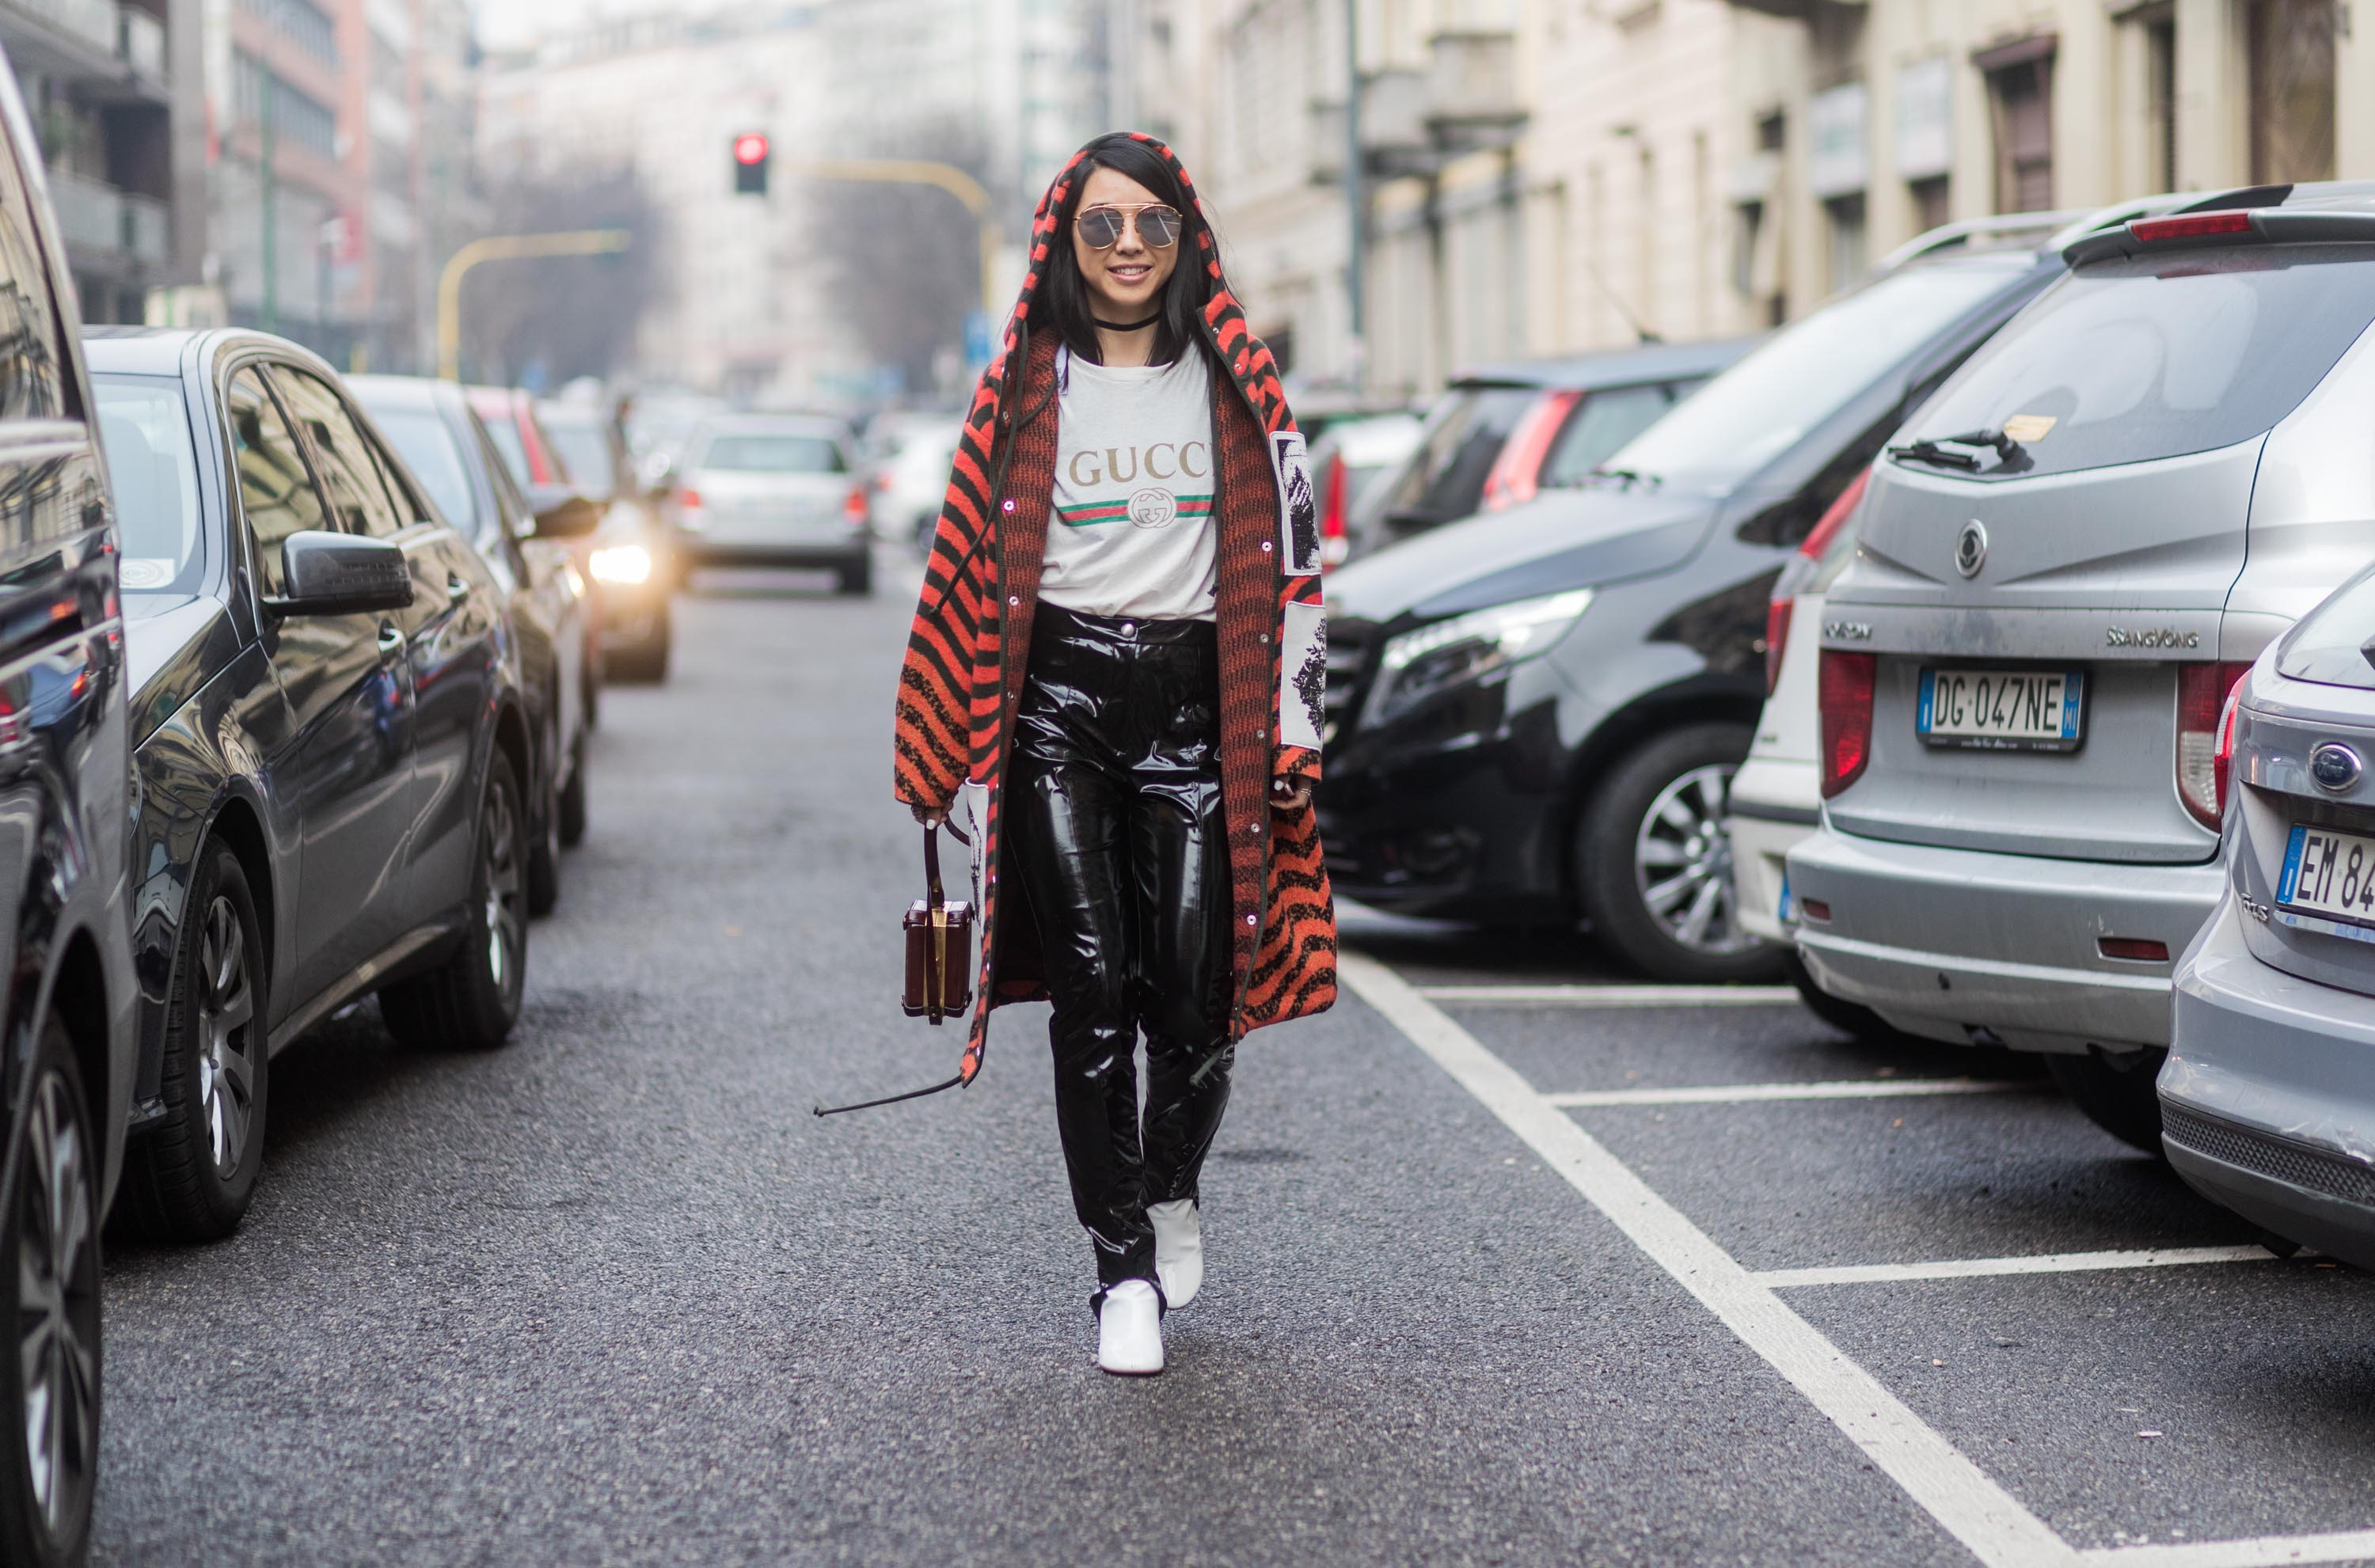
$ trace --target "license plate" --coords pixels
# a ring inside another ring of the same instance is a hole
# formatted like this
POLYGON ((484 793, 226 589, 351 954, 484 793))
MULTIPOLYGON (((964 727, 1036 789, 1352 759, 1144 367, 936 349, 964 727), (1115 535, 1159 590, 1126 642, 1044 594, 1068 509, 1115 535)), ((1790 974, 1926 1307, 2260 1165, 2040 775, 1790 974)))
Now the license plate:
POLYGON ((2276 902, 2285 908, 2361 925, 2375 925, 2375 838, 2298 823, 2292 829, 2276 895, 2276 902))
POLYGON ((1924 742, 1948 747, 2057 750, 2074 750, 2082 739, 2085 684, 2083 671, 1926 668, 1920 672, 1916 717, 1917 733, 1924 742))

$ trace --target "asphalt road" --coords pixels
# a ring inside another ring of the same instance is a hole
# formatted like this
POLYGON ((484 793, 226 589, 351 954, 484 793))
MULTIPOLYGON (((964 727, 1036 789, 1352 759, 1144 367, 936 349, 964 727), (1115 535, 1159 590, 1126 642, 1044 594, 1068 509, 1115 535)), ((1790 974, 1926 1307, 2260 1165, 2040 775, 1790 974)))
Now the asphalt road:
POLYGON ((1130 1383, 1094 1371, 1089 1253, 1069 1219, 1038 1007, 1000 1011, 984 1079, 963 1095, 821 1122, 809 1103, 904 1088, 952 1071, 958 1037, 898 1015, 895 918, 919 881, 915 831, 889 800, 889 701, 913 572, 888 570, 873 601, 839 601, 794 579, 735 578, 681 604, 671 684, 607 694, 588 843, 569 858, 561 910, 533 931, 527 1013, 508 1049, 469 1058, 402 1053, 366 1008, 278 1058, 264 1187, 241 1233, 209 1248, 112 1251, 99 1562, 198 1563, 998 1562, 2125 1562, 2164 1568, 2375 1555, 2375 1289, 2347 1269, 2252 1254, 2246 1231, 2090 1127, 2015 1061, 1936 1048, 1856 1046, 1790 1005, 1603 1008, 1570 992, 1460 990, 1619 980, 1561 938, 1490 938, 1346 913, 1347 942, 1382 964, 1329 1016, 1255 1035, 1206 1182, 1209 1284, 1169 1325, 1170 1373, 1130 1383), (1961 1277, 1790 1280, 1771 1272, 1969 1261, 1961 1277), (2145 1252, 2224 1247, 2217 1260, 2168 1266, 2145 1252), (1978 1092, 1901 1092, 1960 1075, 1990 1079, 1978 1092))

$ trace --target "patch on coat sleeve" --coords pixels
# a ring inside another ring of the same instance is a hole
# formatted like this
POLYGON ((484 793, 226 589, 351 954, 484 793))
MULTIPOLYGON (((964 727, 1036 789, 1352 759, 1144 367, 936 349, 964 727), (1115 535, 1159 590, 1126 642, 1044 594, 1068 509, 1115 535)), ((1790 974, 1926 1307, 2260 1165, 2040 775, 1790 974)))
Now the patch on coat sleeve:
POLYGON ((1317 749, 1322 746, 1327 680, 1326 619, 1322 605, 1291 602, 1282 607, 1281 659, 1280 736, 1282 744, 1317 749))
POLYGON ((1281 506, 1280 542, 1286 575, 1312 575, 1321 572, 1319 518, 1305 439, 1298 431, 1274 431, 1270 438, 1281 506))

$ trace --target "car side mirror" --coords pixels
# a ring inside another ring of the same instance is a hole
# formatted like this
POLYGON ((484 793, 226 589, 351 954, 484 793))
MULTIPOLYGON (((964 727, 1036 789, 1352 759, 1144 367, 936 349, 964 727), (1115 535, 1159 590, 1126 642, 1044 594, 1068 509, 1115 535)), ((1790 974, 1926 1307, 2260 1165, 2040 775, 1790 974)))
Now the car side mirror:
POLYGON ((392 540, 360 536, 330 530, 306 530, 288 536, 282 542, 283 595, 265 597, 265 607, 281 616, 330 615, 400 609, 414 602, 413 583, 403 548, 392 540))
POLYGON ((529 500, 534 517, 533 536, 547 539, 578 538, 593 533, 602 521, 603 507, 569 487, 553 483, 530 486, 529 500))

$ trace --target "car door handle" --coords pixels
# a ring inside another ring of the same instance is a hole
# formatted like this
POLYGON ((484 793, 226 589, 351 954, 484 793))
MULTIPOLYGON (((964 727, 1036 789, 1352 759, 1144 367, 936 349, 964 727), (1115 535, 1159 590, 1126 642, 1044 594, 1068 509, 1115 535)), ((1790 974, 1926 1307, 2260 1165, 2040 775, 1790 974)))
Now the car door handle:
POLYGON ((384 660, 401 653, 406 645, 406 636, 402 630, 391 624, 383 623, 378 632, 377 644, 380 654, 384 660))
POLYGON ((455 572, 449 572, 447 582, 447 592, 449 603, 459 603, 467 596, 470 591, 470 585, 455 572))

